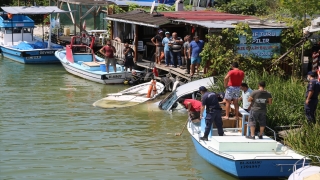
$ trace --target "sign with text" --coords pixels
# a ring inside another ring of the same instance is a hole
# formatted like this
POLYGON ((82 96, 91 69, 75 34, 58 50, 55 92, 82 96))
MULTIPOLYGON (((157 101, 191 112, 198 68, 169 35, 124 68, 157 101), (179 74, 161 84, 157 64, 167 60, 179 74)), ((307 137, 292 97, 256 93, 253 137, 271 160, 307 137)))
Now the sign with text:
POLYGON ((279 54, 280 52, 280 45, 281 39, 280 41, 280 36, 282 29, 252 29, 252 35, 253 41, 252 39, 252 44, 246 44, 246 37, 242 36, 239 37, 241 43, 237 45, 237 53, 242 55, 245 56, 252 54, 256 56, 261 58, 270 59, 275 54, 279 54))

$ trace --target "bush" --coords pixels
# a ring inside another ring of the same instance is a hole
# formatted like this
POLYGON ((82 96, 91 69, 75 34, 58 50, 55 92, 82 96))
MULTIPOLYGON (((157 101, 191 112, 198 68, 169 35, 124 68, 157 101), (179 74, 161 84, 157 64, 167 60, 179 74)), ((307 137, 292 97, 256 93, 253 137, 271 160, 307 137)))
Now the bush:
POLYGON ((320 129, 320 125, 319 123, 310 125, 306 123, 304 123, 302 127, 298 129, 292 129, 289 131, 287 131, 287 135, 284 139, 284 143, 289 146, 296 151, 306 155, 312 155, 319 156, 320 152, 320 143, 319 139, 320 129))

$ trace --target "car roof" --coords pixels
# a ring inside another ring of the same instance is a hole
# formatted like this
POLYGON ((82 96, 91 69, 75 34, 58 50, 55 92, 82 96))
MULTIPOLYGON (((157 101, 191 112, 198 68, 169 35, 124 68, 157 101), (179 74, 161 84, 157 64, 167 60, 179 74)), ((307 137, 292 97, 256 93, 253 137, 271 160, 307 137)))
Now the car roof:
POLYGON ((186 94, 192 93, 193 92, 198 91, 200 86, 204 86, 208 88, 212 86, 214 84, 214 80, 213 77, 207 77, 209 78, 205 78, 198 80, 189 82, 185 84, 180 86, 176 89, 176 93, 177 97, 180 97, 186 94))

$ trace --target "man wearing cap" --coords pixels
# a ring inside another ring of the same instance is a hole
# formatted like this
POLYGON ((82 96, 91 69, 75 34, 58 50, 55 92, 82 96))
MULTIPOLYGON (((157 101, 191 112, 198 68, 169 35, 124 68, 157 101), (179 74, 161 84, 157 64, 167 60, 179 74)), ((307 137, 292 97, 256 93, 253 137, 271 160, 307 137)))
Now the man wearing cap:
POLYGON ((160 65, 161 64, 161 60, 160 57, 162 51, 163 53, 163 48, 162 41, 164 37, 163 35, 163 31, 162 30, 158 30, 158 34, 151 39, 151 41, 156 47, 156 63, 160 65))
POLYGON ((172 57, 173 57, 172 54, 168 45, 169 41, 171 41, 170 32, 166 31, 165 34, 166 38, 165 36, 162 41, 162 45, 164 46, 165 62, 166 65, 164 66, 168 67, 170 65, 174 65, 172 57))
POLYGON ((218 130, 218 132, 219 136, 223 136, 224 132, 223 131, 222 124, 223 126, 221 115, 221 109, 218 98, 220 95, 217 94, 213 92, 207 92, 207 88, 203 86, 199 87, 199 90, 202 95, 202 104, 200 114, 200 119, 202 119, 202 117, 205 107, 206 109, 206 115, 205 119, 206 125, 205 129, 204 136, 200 138, 201 140, 208 141, 208 136, 212 128, 212 123, 214 122, 218 130))
POLYGON ((202 52, 204 45, 204 41, 199 39, 199 37, 198 36, 194 36, 194 40, 190 43, 189 57, 191 60, 191 72, 190 76, 193 76, 195 72, 195 66, 198 74, 199 72, 199 68, 201 60, 200 53, 202 52))
POLYGON ((309 123, 316 123, 316 118, 315 120, 316 115, 316 111, 318 102, 318 98, 320 89, 320 85, 318 81, 317 83, 316 77, 316 73, 311 71, 307 73, 309 74, 308 75, 307 78, 309 82, 307 86, 306 95, 305 93, 306 98, 305 105, 304 107, 306 116, 309 123))

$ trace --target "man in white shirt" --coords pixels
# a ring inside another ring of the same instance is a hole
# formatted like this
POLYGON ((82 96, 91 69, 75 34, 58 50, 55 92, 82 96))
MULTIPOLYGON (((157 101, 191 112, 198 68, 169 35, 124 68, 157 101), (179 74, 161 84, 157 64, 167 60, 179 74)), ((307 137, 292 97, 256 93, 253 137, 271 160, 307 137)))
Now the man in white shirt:
POLYGON ((250 111, 252 105, 251 102, 248 101, 248 99, 251 93, 252 93, 252 89, 250 89, 246 83, 242 83, 240 87, 240 88, 242 91, 242 96, 238 99, 240 100, 244 101, 243 102, 242 108, 248 112, 250 111))

